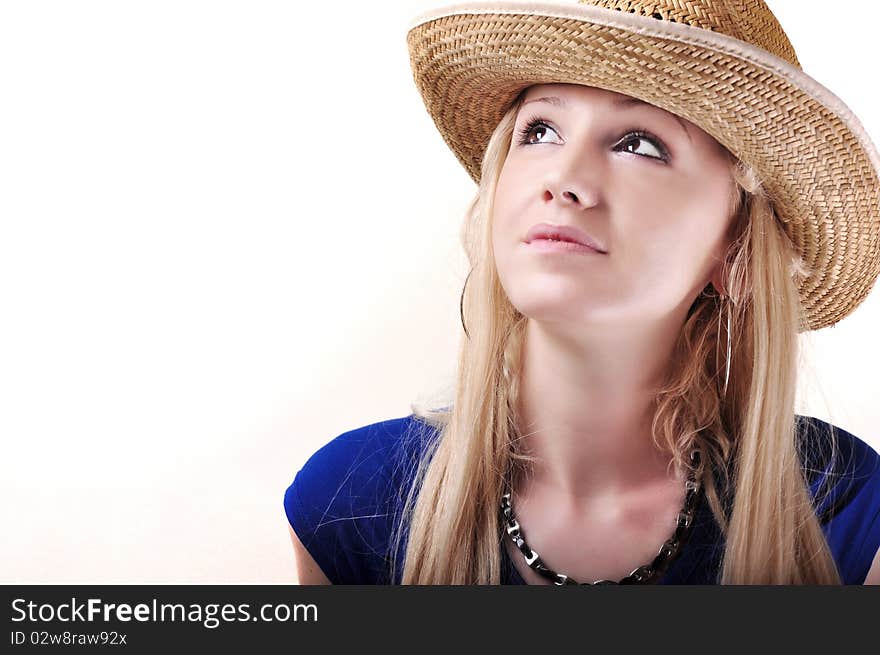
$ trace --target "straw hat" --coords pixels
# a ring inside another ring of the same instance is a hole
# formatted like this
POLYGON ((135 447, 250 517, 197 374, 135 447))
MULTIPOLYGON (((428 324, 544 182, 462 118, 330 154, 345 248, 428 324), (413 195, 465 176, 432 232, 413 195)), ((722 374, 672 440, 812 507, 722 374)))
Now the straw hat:
POLYGON ((523 87, 536 83, 575 83, 603 88, 636 97, 692 121, 759 172, 785 230, 813 273, 798 285, 808 324, 799 331, 833 325, 854 310, 868 294, 880 271, 880 156, 856 116, 839 98, 803 72, 784 30, 762 0, 584 0, 578 3, 475 2, 448 6, 421 14, 410 24, 407 39, 415 82, 440 133, 473 179, 479 183, 482 156, 491 133, 523 87))

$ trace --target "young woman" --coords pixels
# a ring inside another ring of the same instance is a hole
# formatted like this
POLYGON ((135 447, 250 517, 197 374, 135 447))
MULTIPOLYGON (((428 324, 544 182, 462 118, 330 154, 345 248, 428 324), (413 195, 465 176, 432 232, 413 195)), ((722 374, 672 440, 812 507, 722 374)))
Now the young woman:
POLYGON ((284 495, 301 583, 507 584, 644 583, 683 584, 849 584, 880 583, 880 457, 865 441, 821 420, 795 414, 797 334, 837 323, 864 299, 879 274, 880 158, 858 121, 841 101, 802 72, 784 31, 763 3, 594 1, 570 5, 495 3, 441 9, 418 18, 408 36, 415 81, 441 134, 480 187, 461 234, 472 267, 462 293, 462 340, 454 396, 438 405, 342 434, 310 457, 284 495))

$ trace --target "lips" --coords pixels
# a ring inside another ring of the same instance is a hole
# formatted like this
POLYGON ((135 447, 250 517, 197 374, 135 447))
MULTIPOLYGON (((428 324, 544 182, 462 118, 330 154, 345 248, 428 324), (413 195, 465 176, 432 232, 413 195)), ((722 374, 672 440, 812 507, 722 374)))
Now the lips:
POLYGON ((540 223, 533 226, 528 232, 525 238, 525 243, 530 243, 535 240, 542 239, 573 242, 589 247, 601 253, 606 253, 607 251, 586 233, 575 226, 557 225, 546 223, 540 223))

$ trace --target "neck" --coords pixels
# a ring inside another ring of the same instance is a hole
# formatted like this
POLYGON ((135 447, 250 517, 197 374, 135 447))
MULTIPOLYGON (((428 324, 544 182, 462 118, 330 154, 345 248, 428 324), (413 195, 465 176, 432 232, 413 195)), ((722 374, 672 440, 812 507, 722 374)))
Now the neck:
POLYGON ((538 459, 528 483, 573 498, 595 497, 620 493, 669 479, 671 455, 662 451, 652 442, 651 430, 657 390, 667 369, 680 324, 641 326, 637 328, 585 334, 580 328, 575 339, 556 324, 539 323, 529 319, 523 344, 523 358, 517 412, 525 451, 538 459))

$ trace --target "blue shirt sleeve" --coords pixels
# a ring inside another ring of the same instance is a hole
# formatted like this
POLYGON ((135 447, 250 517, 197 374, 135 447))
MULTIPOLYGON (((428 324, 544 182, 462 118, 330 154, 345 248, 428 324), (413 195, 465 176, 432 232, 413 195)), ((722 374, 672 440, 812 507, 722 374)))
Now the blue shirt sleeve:
POLYGON ((808 470, 812 475, 810 486, 812 494, 817 500, 817 513, 844 584, 863 584, 880 543, 880 456, 870 445, 847 431, 810 416, 812 436, 828 434, 827 429, 833 428, 837 444, 836 456, 830 457, 830 439, 825 438, 825 457, 811 460, 808 470))
POLYGON ((413 441, 405 438, 412 423, 409 416, 372 424, 341 434, 315 452, 297 473, 284 495, 284 506, 288 521, 300 540, 332 584, 390 584, 391 538, 401 507, 402 495, 406 490, 402 473, 412 466, 414 453, 405 447, 413 441))

